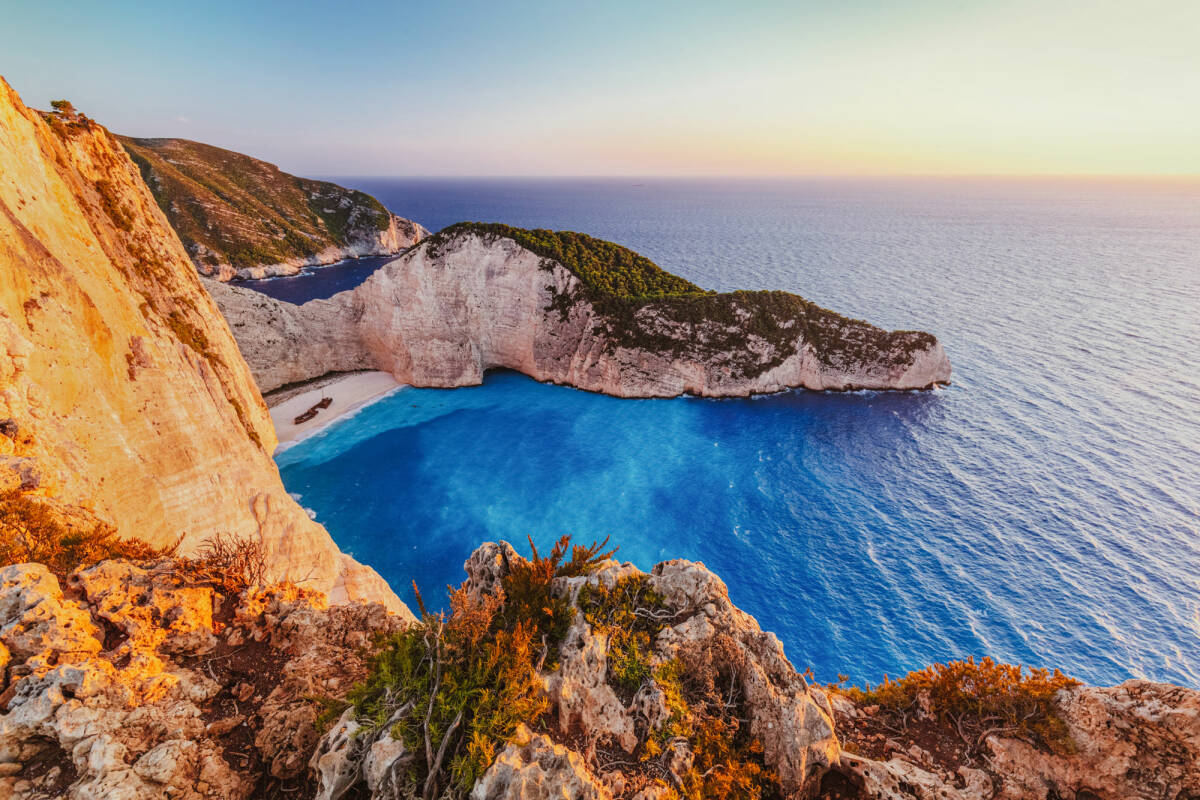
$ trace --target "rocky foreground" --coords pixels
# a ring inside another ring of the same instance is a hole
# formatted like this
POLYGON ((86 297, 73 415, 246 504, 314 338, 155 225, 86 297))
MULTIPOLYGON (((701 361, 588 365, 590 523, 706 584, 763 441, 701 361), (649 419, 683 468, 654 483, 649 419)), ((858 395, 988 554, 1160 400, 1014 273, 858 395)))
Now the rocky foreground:
MULTIPOLYGON (((76 571, 61 585, 40 565, 15 565, 0 571, 0 796, 19 798, 375 798, 447 796, 510 798, 824 797, 921 800, 1194 798, 1200 790, 1200 691, 1136 681, 1111 688, 1071 687, 1052 698, 1066 737, 1051 748, 1033 738, 990 731, 974 743, 953 733, 980 720, 939 721, 942 711, 924 698, 906 723, 806 680, 789 664, 777 639, 730 603, 724 584, 701 564, 666 561, 647 574, 614 561, 550 580, 550 605, 563 609, 566 623, 557 639, 537 638, 528 654, 535 679, 518 701, 536 711, 509 728, 472 727, 485 755, 480 773, 464 785, 447 770, 431 782, 427 765, 440 762, 455 729, 440 728, 422 747, 420 731, 435 713, 435 703, 413 705, 403 670, 380 679, 377 652, 391 652, 485 612, 501 620, 520 594, 513 575, 530 574, 530 564, 505 544, 487 544, 471 557, 454 617, 426 628, 371 603, 327 608, 323 596, 288 585, 228 587, 171 560, 138 564, 114 560, 76 571)), ((449 650, 436 649, 441 699, 456 678, 449 650)), ((484 708, 488 698, 473 693, 466 707, 484 708)))
POLYGON ((862 321, 849 319, 785 292, 707 293, 626 250, 582 235, 508 229, 503 226, 462 224, 437 234, 383 267, 356 289, 297 307, 247 289, 205 282, 231 327, 262 391, 336 371, 377 368, 391 373, 399 382, 424 387, 451 387, 478 384, 488 368, 511 368, 538 379, 622 397, 739 396, 798 388, 821 390, 929 388, 950 381, 950 362, 935 336, 917 331, 885 331, 862 321), (635 297, 606 283, 616 267, 599 274, 585 272, 570 258, 582 249, 587 256, 628 262, 632 286, 662 283, 667 287, 635 297), (554 237, 568 237, 562 257, 553 258, 532 242, 557 242, 554 237))

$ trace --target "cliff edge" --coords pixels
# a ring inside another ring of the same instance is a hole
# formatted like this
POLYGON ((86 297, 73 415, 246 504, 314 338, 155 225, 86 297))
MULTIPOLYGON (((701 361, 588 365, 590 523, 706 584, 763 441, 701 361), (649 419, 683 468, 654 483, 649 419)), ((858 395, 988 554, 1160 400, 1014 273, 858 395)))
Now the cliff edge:
POLYGON ((322 597, 289 585, 255 586, 201 563, 108 561, 74 571, 61 582, 37 563, 0 567, 0 796, 18 798, 232 800, 447 797, 481 800, 679 800, 774 798, 849 800, 1190 800, 1200 789, 1200 691, 1138 680, 1102 689, 1064 681, 1056 690, 1031 680, 988 682, 988 670, 961 670, 954 681, 925 683, 913 698, 873 697, 869 703, 814 684, 791 665, 777 639, 731 603, 724 583, 700 563, 665 561, 646 573, 616 561, 556 552, 526 560, 505 543, 482 545, 465 564, 467 579, 451 598, 452 611, 411 623, 368 603, 327 608, 322 597))
POLYGON ((28 108, 0 78, 0 370, 0 490, 14 489, 83 511, 115 526, 119 534, 162 546, 178 541, 186 554, 217 533, 261 541, 274 574, 329 594, 332 600, 379 599, 400 611, 402 605, 378 575, 340 552, 327 533, 287 495, 270 455, 276 439, 266 408, 228 328, 128 155, 103 127, 77 114, 43 114, 28 108))
POLYGON ((373 196, 330 183, 289 175, 272 164, 242 154, 185 139, 139 138, 117 137, 139 167, 142 176, 200 272, 222 281, 296 274, 306 266, 318 266, 349 258, 397 254, 429 235, 419 223, 392 214, 373 196))
POLYGON ((340 370, 370 368, 386 370, 402 383, 429 388, 478 384, 488 368, 510 368, 538 379, 622 397, 739 396, 785 390, 922 389, 949 382, 952 368, 937 338, 919 331, 888 331, 840 315, 787 292, 706 292, 625 248, 584 235, 463 222, 437 233, 378 270, 356 289, 296 307, 243 288, 206 283, 226 317, 262 391, 340 370))

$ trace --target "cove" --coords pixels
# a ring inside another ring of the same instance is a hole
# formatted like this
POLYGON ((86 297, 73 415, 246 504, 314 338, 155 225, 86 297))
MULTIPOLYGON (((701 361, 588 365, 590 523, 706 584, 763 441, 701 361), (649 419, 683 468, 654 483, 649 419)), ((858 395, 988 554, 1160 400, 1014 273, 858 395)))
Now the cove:
MULTIPOLYGON (((960 389, 918 393, 791 393, 740 400, 673 399, 625 400, 544 384, 511 372, 494 372, 478 387, 444 390, 406 388, 278 455, 285 484, 327 526, 341 548, 377 569, 411 605, 414 578, 428 600, 462 579, 462 563, 481 541, 505 539, 528 554, 527 535, 542 549, 566 532, 582 543, 610 536, 621 557, 646 570, 661 559, 686 558, 702 561, 727 582, 733 600, 781 638, 793 663, 830 682, 843 673, 860 682, 946 659, 985 654, 1021 663, 1058 665, 1092 681, 1117 681, 1131 669, 1108 621, 1111 614, 1134 613, 1145 599, 1117 588, 1130 582, 1124 565, 1095 560, 1085 540, 1065 549, 1007 511, 1020 491, 999 476, 988 489, 968 479, 941 450, 941 421, 960 389), (1104 592, 1087 588, 1093 577, 1108 586, 1104 592)), ((1135 647, 1154 653, 1167 643, 1149 634, 1135 647)))

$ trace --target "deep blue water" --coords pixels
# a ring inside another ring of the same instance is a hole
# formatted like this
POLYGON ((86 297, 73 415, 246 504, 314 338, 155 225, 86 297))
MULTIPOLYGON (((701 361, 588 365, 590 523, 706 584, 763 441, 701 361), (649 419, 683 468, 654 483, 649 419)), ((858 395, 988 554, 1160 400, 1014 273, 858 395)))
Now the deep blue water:
POLYGON ((328 266, 307 268, 297 275, 244 281, 239 281, 237 285, 255 289, 274 298, 290 303, 301 304, 313 299, 324 299, 357 286, 381 266, 395 257, 391 256, 376 257, 372 256, 342 261, 328 266))
POLYGON ((1140 676, 1200 685, 1200 183, 912 180, 736 181, 344 181, 434 229, 462 218, 579 230, 621 242, 707 288, 782 288, 884 326, 926 329, 941 337, 956 369, 952 387, 932 393, 787 394, 748 400, 620 400, 542 384, 511 373, 491 374, 481 388, 401 391, 279 455, 283 478, 344 548, 381 571, 406 596, 413 577, 431 594, 462 579, 461 563, 479 540, 507 538, 524 551, 527 532, 543 547, 565 532, 585 541, 611 534, 623 557, 643 567, 676 555, 701 560, 725 578, 734 601, 779 635, 794 663, 830 681, 843 672, 859 682, 970 654, 1059 668, 1094 683, 1140 676))

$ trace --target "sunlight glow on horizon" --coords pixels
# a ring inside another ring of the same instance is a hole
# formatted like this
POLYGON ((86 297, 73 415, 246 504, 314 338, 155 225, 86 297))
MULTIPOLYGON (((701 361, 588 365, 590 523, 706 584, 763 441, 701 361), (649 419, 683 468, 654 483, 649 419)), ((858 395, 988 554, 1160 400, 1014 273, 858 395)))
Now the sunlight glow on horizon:
POLYGON ((264 158, 291 172, 316 175, 1073 175, 1197 175, 1200 163, 1200 3, 1184 0, 1065 2, 964 3, 945 0, 899 3, 852 1, 835 7, 807 2, 608 4, 602 8, 458 2, 432 8, 385 0, 362 0, 333 7, 320 3, 213 4, 195 8, 147 8, 136 3, 37 3, 20 1, 0 33, 0 71, 30 105, 43 107, 60 95, 116 132, 139 136, 182 136, 264 158))

